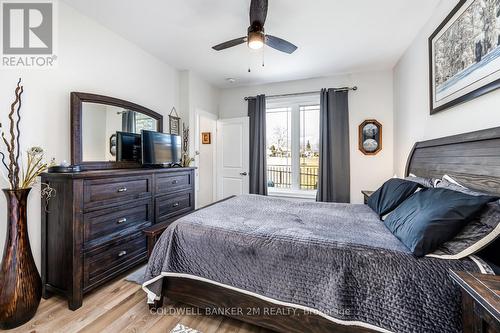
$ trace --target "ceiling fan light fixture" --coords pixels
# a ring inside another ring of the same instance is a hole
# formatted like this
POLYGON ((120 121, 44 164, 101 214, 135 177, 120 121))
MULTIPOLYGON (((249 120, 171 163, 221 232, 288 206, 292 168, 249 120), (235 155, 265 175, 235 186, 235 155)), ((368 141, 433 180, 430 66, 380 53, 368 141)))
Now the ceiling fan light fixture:
POLYGON ((219 51, 227 49, 242 44, 247 43, 248 48, 256 50, 263 49, 264 44, 269 47, 288 54, 291 54, 296 51, 297 46, 281 38, 274 36, 265 34, 264 25, 266 20, 268 7, 268 0, 251 0, 249 16, 250 22, 247 32, 247 36, 234 39, 219 44, 212 47, 214 50, 219 51))
POLYGON ((265 37, 263 32, 249 32, 248 37, 248 47, 255 50, 262 48, 264 45, 264 39, 265 37))

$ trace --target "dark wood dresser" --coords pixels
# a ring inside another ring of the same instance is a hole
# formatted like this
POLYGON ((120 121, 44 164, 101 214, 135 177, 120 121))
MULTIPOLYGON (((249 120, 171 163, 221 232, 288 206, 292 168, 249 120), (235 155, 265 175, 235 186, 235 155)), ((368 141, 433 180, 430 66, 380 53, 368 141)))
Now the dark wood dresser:
POLYGON ((82 305, 83 294, 137 265, 147 260, 147 241, 143 230, 151 225, 175 220, 179 216, 194 210, 194 168, 151 169, 142 168, 140 169, 125 169, 86 171, 78 173, 47 173, 42 175, 42 182, 48 185, 55 190, 55 195, 47 202, 42 197, 42 253, 41 272, 43 284, 43 297, 48 298, 53 292, 67 296, 70 309, 75 310, 82 305))

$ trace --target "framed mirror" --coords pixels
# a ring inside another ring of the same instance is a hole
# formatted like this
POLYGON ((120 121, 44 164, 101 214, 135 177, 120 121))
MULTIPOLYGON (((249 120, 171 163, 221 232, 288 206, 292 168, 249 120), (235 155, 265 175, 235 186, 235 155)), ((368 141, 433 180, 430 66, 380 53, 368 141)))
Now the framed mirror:
POLYGON ((134 103, 106 96, 77 92, 71 92, 71 164, 80 166, 82 170, 114 169, 119 168, 133 168, 140 167, 140 144, 134 146, 134 149, 125 153, 120 152, 120 140, 133 140, 139 136, 142 130, 163 131, 163 116, 156 112, 134 103))

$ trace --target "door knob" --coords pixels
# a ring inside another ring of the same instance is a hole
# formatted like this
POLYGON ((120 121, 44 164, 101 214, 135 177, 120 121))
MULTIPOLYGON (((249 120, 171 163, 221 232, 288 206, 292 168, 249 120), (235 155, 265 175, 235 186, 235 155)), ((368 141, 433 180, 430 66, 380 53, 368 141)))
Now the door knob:
POLYGON ((240 172, 240 175, 242 176, 246 176, 249 174, 246 172, 240 172))

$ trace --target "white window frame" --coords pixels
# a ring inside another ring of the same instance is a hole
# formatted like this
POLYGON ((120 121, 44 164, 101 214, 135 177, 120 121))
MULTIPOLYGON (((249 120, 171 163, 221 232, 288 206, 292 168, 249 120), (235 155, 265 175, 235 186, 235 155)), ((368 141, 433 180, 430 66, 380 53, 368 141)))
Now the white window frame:
POLYGON ((312 199, 316 197, 316 190, 304 190, 300 189, 300 107, 320 104, 320 98, 319 93, 317 94, 304 95, 275 98, 270 98, 266 99, 266 111, 269 109, 284 108, 286 107, 291 109, 290 116, 291 114, 291 166, 292 180, 291 189, 287 189, 268 187, 268 194, 272 196, 277 196, 312 199))

